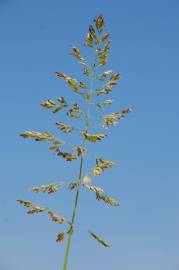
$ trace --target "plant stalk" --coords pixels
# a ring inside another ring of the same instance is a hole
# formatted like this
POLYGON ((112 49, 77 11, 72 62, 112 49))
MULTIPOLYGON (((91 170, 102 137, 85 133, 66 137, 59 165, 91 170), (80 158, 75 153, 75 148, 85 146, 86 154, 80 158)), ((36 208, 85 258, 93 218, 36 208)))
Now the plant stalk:
POLYGON ((67 268, 68 259, 69 255, 69 251, 71 242, 71 238, 73 233, 73 227, 75 219, 77 207, 79 195, 80 189, 80 185, 82 176, 83 164, 83 155, 81 155, 80 166, 79 176, 77 182, 77 188, 75 200, 73 212, 72 219, 69 231, 68 232, 68 238, 66 250, 64 264, 63 270, 66 270, 67 268))
MULTIPOLYGON (((80 165, 79 174, 77 182, 77 189, 76 193, 74 206, 71 223, 68 232, 68 237, 64 263, 63 270, 67 270, 67 266, 69 257, 69 253, 71 242, 71 236, 72 238, 74 224, 76 213, 78 203, 80 188, 83 172, 84 155, 83 153, 81 154, 80 165)), ((96 57, 95 57, 94 58, 94 64, 92 67, 92 74, 90 90, 90 100, 87 101, 87 109, 86 118, 85 129, 87 133, 90 126, 90 113, 91 97, 93 90, 93 85, 95 77, 95 71, 96 57)), ((83 140, 83 148, 85 144, 85 140, 83 140)), ((95 50, 94 51, 94 56, 95 56, 95 50)))

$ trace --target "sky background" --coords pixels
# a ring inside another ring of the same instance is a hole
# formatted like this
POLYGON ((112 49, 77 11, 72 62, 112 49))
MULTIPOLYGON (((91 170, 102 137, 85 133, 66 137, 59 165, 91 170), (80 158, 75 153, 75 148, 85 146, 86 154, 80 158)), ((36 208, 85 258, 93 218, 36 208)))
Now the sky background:
MULTIPOLYGON (((97 145, 98 154, 105 158, 116 161, 120 165, 104 173, 102 177, 94 179, 94 183, 104 188, 109 195, 119 199, 121 206, 117 208, 110 207, 102 202, 97 202, 93 194, 85 190, 80 195, 76 232, 73 237, 68 270, 108 269, 113 270, 179 270, 179 177, 178 167, 179 145, 179 128, 178 124, 179 106, 179 82, 179 0, 173 0, 124 0, 59 1, 35 0, 28 1, 20 0, 0 0, 0 89, 1 147, 0 156, 1 162, 0 179, 1 183, 0 194, 0 270, 41 270, 62 269, 66 242, 60 245, 55 242, 57 232, 64 229, 51 222, 45 214, 30 217, 25 214, 25 209, 16 203, 16 198, 24 198, 47 205, 66 217, 70 218, 75 193, 65 188, 57 194, 52 196, 32 194, 30 188, 44 183, 57 182, 66 179, 73 182, 77 178, 78 162, 71 164, 55 157, 49 152, 47 144, 21 140, 19 134, 26 130, 52 131, 57 132, 53 124, 56 120, 63 120, 60 115, 54 115, 38 106, 42 101, 49 98, 53 99, 65 95, 70 102, 70 93, 64 83, 53 75, 53 71, 60 70, 74 77, 80 73, 80 66, 69 54, 71 44, 79 46, 84 55, 87 49, 83 48, 84 37, 90 24, 95 16, 102 13, 106 17, 107 28, 111 33, 113 41, 108 67, 121 72, 122 76, 119 84, 113 91, 111 96, 115 101, 114 108, 108 108, 106 112, 116 111, 130 106, 134 111, 119 125, 111 129, 111 136, 97 145), (111 249, 105 249, 94 241, 87 233, 89 228, 111 243, 111 249)), ((93 167, 94 161, 89 158, 88 163, 93 167)))

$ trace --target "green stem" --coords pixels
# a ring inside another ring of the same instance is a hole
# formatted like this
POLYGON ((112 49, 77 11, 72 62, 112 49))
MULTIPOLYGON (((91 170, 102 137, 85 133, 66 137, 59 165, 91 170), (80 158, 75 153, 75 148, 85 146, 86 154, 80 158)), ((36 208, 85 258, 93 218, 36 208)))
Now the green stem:
MULTIPOLYGON (((69 253, 71 242, 71 236, 72 238, 74 224, 76 213, 78 203, 80 188, 82 178, 83 170, 84 154, 81 154, 80 165, 79 176, 77 182, 77 189, 76 193, 74 206, 72 218, 69 231, 68 232, 68 237, 66 250, 64 263, 63 270, 67 270, 67 266, 69 257, 69 253)), ((86 116, 85 129, 87 133, 90 126, 90 113, 91 97, 93 89, 93 84, 95 77, 95 64, 94 64, 92 68, 93 74, 91 81, 90 94, 90 100, 87 101, 87 111, 86 116)), ((83 148, 85 144, 85 140, 83 140, 83 148)), ((96 63, 96 57, 95 59, 95 63, 96 63)))
POLYGON ((69 255, 69 251, 71 242, 71 238, 73 233, 73 227, 75 219, 77 206, 78 202, 79 195, 80 189, 80 184, 82 176, 83 162, 83 155, 81 155, 80 166, 79 177, 77 183, 77 188, 75 200, 73 212, 72 219, 69 231, 68 232, 68 239, 67 244, 65 257, 63 270, 66 270, 67 268, 68 259, 69 255))

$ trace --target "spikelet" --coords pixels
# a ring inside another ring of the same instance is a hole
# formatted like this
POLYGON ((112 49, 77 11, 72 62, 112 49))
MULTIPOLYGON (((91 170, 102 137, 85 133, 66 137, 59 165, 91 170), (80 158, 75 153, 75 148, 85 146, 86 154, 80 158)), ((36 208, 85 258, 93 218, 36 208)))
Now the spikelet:
POLYGON ((52 108, 58 104, 54 101, 49 99, 48 100, 41 103, 41 106, 44 108, 48 109, 52 108))
POLYGON ((64 142, 62 141, 54 141, 52 145, 52 146, 49 147, 49 151, 50 150, 57 152, 60 150, 61 146, 64 142))
POLYGON ((107 53, 109 51, 112 41, 113 40, 110 40, 106 42, 102 50, 103 53, 107 53))
POLYGON ((101 166, 95 166, 92 170, 93 175, 96 176, 100 176, 101 175, 103 171, 100 167, 101 166))
POLYGON ((99 200, 103 200, 104 202, 113 206, 119 206, 119 202, 112 198, 111 198, 104 194, 99 192, 96 192, 96 199, 99 200))
POLYGON ((63 152, 59 151, 57 154, 57 156, 60 156, 64 158, 65 159, 67 160, 65 161, 72 161, 77 159, 77 156, 73 154, 65 152, 63 152))
POLYGON ((67 106, 68 106, 67 102, 64 97, 59 97, 61 98, 57 98, 58 102, 67 106))
POLYGON ((112 72, 112 70, 109 70, 104 72, 97 78, 102 81, 106 79, 112 72))
POLYGON ((15 200, 24 206, 27 207, 32 207, 33 205, 33 203, 29 201, 21 199, 17 199, 19 200, 15 200))
POLYGON ((63 104, 59 106, 53 110, 53 113, 56 113, 60 111, 64 108, 67 107, 65 104, 63 104))
POLYGON ((99 64, 97 65, 100 67, 104 67, 102 66, 106 65, 108 58, 109 55, 105 53, 104 53, 100 55, 98 59, 99 64))
POLYGON ((85 176, 82 181, 82 184, 86 186, 86 185, 90 185, 91 181, 91 178, 89 176, 85 176))
POLYGON ((47 192, 49 194, 57 192, 62 185, 62 183, 58 184, 51 183, 47 185, 42 185, 37 187, 33 187, 32 190, 34 192, 43 192, 43 193, 47 192))
POLYGON ((75 188, 76 188, 77 184, 75 183, 70 183, 68 187, 71 191, 72 190, 75 188))
POLYGON ((110 161, 99 158, 97 158, 96 161, 97 165, 100 166, 101 169, 103 170, 107 168, 111 168, 111 167, 115 166, 115 163, 110 161))
POLYGON ((64 224, 66 222, 64 217, 60 217, 55 213, 52 211, 48 211, 48 215, 51 217, 52 221, 53 221, 59 224, 64 224))
POLYGON ((92 185, 83 184, 85 185, 83 186, 90 190, 96 193, 97 192, 104 192, 102 188, 92 185))
POLYGON ((61 105, 56 107, 53 111, 53 113, 56 113, 60 111, 64 108, 68 107, 68 105, 65 99, 63 98, 65 97, 62 97, 57 99, 58 101, 61 105))
POLYGON ((97 36, 94 28, 91 24, 89 27, 89 32, 92 38, 95 39, 97 38, 97 36))
POLYGON ((82 89, 88 88, 87 87, 87 86, 85 82, 80 82, 79 84, 79 88, 82 89))
POLYGON ((118 124, 119 120, 123 119, 124 118, 126 114, 130 113, 133 110, 130 108, 126 108, 128 109, 123 109, 122 111, 113 113, 106 115, 101 119, 104 124, 104 125, 101 126, 104 128, 108 128, 110 126, 116 126, 114 125, 118 124))
POLYGON ((67 82, 70 87, 74 90, 78 90, 78 81, 74 78, 67 76, 65 73, 61 72, 55 72, 55 75, 60 78, 61 78, 67 82))
POLYGON ((110 33, 108 32, 107 32, 101 37, 100 42, 100 43, 103 42, 109 37, 110 33))
POLYGON ((31 202, 23 199, 18 199, 17 202, 18 202, 24 206, 29 208, 30 206, 31 208, 28 212, 27 210, 27 214, 32 214, 37 213, 37 214, 45 211, 47 208, 39 207, 41 206, 33 205, 35 204, 31 202))
POLYGON ((98 54, 99 57, 105 55, 103 54, 107 54, 109 51, 111 46, 112 40, 109 40, 104 44, 103 48, 97 48, 96 50, 98 54))
POLYGON ((75 129, 71 126, 67 125, 62 122, 56 122, 55 124, 57 125, 58 129, 59 129, 65 133, 69 133, 73 131, 75 129))
POLYGON ((67 103, 63 97, 59 98, 58 97, 57 102, 52 100, 50 100, 48 98, 48 100, 41 103, 41 106, 46 109, 50 109, 56 107, 53 111, 53 113, 56 113, 60 111, 64 108, 68 106, 67 103), (58 101, 61 105, 59 107, 57 103, 58 101))
POLYGON ((108 100, 105 100, 97 104, 97 106, 101 109, 105 109, 103 108, 107 105, 111 105, 113 101, 110 99, 106 99, 108 100))
POLYGON ((81 146, 78 146, 74 148, 77 153, 78 156, 80 156, 85 153, 86 149, 85 148, 81 146))
POLYGON ((86 88, 86 84, 81 82, 79 82, 74 78, 67 76, 65 73, 61 72, 55 72, 55 75, 60 78, 66 81, 70 87, 74 92, 78 92, 78 90, 82 88, 86 88))
POLYGON ((94 192, 104 192, 102 188, 92 185, 91 184, 91 178, 87 176, 85 176, 82 181, 83 186, 90 190, 94 192))
POLYGON ((20 134, 21 137, 26 138, 32 138, 36 140, 34 141, 54 141, 56 139, 50 132, 46 132, 42 133, 35 131, 25 131, 25 132, 20 134))
POLYGON ((112 74, 110 79, 106 86, 108 89, 112 89, 116 84, 117 86, 118 81, 120 78, 120 74, 121 73, 117 72, 112 74))
POLYGON ((45 211, 46 209, 47 208, 43 208, 38 206, 34 206, 30 209, 32 210, 27 211, 27 214, 31 214, 29 215, 33 214, 37 214, 45 211))
POLYGON ((85 131, 86 132, 82 132, 82 136, 85 140, 95 143, 97 141, 99 141, 105 138, 106 137, 108 136, 104 134, 97 134, 93 135, 88 133, 85 131))
POLYGON ((57 234, 56 242, 62 242, 64 240, 64 236, 65 236, 64 232, 61 232, 57 234))
POLYGON ((94 20, 97 30, 100 32, 104 29, 105 25, 104 17, 101 15, 97 17, 94 19, 94 20))
POLYGON ((101 244, 105 247, 110 247, 110 246, 107 242, 102 239, 97 235, 93 232, 89 231, 90 235, 101 244))
POLYGON ((100 94, 105 94, 105 95, 110 93, 111 91, 111 90, 107 88, 102 88, 104 89, 96 89, 95 91, 97 96, 102 95, 100 94))
POLYGON ((71 118, 80 118, 80 115, 81 111, 80 106, 76 103, 74 103, 72 108, 68 110, 67 115, 71 118))
POLYGON ((83 74, 90 78, 92 77, 92 76, 87 67, 84 67, 83 72, 83 74))
POLYGON ((111 167, 115 166, 115 163, 110 161, 99 158, 97 158, 96 161, 96 165, 93 169, 92 172, 94 176, 100 176, 104 170, 108 168, 113 168, 111 167))
POLYGON ((92 48, 93 46, 93 38, 91 34, 89 33, 88 32, 85 38, 85 45, 87 45, 87 46, 92 48))
POLYGON ((109 32, 106 32, 101 38, 96 41, 96 45, 99 45, 107 39, 108 39, 109 35, 110 35, 109 32))
POLYGON ((85 62, 85 58, 81 56, 80 50, 76 47, 74 46, 72 46, 72 50, 71 55, 72 55, 78 60, 82 63, 84 64, 85 62))

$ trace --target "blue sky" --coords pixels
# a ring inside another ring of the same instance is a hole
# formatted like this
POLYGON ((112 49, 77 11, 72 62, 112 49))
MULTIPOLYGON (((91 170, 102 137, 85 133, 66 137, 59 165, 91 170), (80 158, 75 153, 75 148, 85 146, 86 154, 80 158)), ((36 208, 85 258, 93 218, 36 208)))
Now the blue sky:
POLYGON ((179 246, 179 197, 178 168, 179 138, 178 115, 179 111, 178 100, 179 56, 178 52, 179 44, 179 1, 175 0, 136 1, 126 0, 56 1, 44 1, 0 0, 0 11, 1 38, 0 46, 1 62, 0 66, 1 116, 1 171, 0 207, 1 217, 0 227, 1 235, 0 270, 37 270, 62 269, 65 247, 65 243, 58 245, 55 241, 56 233, 61 229, 44 215, 30 217, 25 215, 25 209, 16 204, 16 198, 25 198, 47 205, 67 217, 71 216, 74 193, 64 189, 56 195, 50 196, 32 194, 29 189, 35 185, 66 179, 72 181, 76 179, 78 164, 66 164, 63 160, 55 158, 47 149, 47 145, 22 140, 18 135, 25 130, 55 131, 53 124, 61 115, 55 117, 38 106, 43 100, 69 94, 65 85, 52 74, 57 70, 76 76, 80 67, 69 54, 71 43, 79 46, 85 54, 83 39, 89 25, 95 16, 102 13, 106 19, 108 29, 111 33, 113 41, 108 68, 121 71, 122 77, 119 84, 114 90, 112 96, 115 100, 114 111, 130 106, 134 111, 119 125, 111 130, 111 135, 105 142, 97 144, 98 154, 118 162, 119 166, 105 173, 103 177, 95 179, 94 183, 103 187, 109 195, 119 199, 121 203, 120 208, 112 208, 96 201, 92 193, 85 191, 80 194, 80 204, 78 209, 77 226, 72 245, 69 269, 140 270, 179 270, 178 250, 179 246), (94 230, 111 243, 111 249, 104 249, 89 237, 87 229, 94 230))

